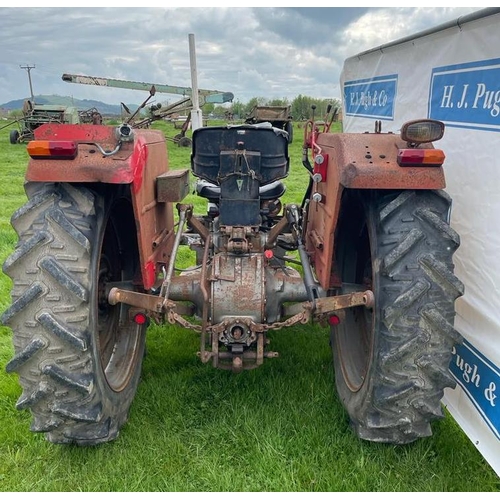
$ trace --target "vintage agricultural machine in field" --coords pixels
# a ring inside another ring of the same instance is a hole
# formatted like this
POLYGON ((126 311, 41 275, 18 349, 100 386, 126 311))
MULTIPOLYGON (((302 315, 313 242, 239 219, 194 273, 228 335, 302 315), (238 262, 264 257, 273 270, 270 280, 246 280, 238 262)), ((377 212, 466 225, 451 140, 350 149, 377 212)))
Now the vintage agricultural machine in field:
POLYGON ((27 98, 24 103, 22 112, 23 116, 11 122, 0 128, 0 130, 9 126, 15 124, 19 127, 10 131, 9 139, 11 144, 15 144, 29 141, 33 139, 35 129, 46 123, 57 124, 74 124, 85 123, 102 124, 102 116, 96 107, 80 111, 76 108, 72 106, 44 104, 37 104, 27 98))
POLYGON ((293 140, 293 127, 291 111, 291 106, 288 105, 284 106, 257 106, 259 105, 253 107, 249 114, 245 119, 245 123, 254 124, 268 122, 274 127, 285 130, 288 135, 288 141, 290 144, 293 140))
POLYGON ((28 99, 24 101, 21 117, 3 126, 0 129, 16 124, 17 128, 10 131, 9 139, 11 144, 16 144, 22 142, 26 142, 34 138, 34 130, 45 123, 76 124, 80 123, 80 115, 78 110, 72 106, 42 104, 38 104, 28 99))
MULTIPOLYGON (((179 114, 189 112, 193 108, 192 93, 192 89, 187 87, 176 86, 165 84, 156 84, 116 79, 64 73, 62 76, 64 82, 134 90, 141 90, 148 91, 152 96, 156 93, 164 93, 184 96, 179 100, 166 106, 162 106, 160 102, 149 107, 149 117, 139 119, 134 122, 128 122, 135 128, 147 128, 154 121, 159 120, 179 114)), ((202 106, 206 103, 216 103, 220 104, 230 102, 234 99, 234 93, 215 90, 199 89, 198 94, 199 105, 202 106)), ((184 147, 190 147, 192 143, 191 139, 186 136, 190 121, 190 117, 188 113, 188 117, 185 121, 179 133, 174 136, 171 140, 179 146, 184 147)), ((128 113, 129 111, 122 102, 122 105, 128 113)))
POLYGON ((278 354, 268 348, 268 331, 323 320, 330 328, 337 390, 358 436, 366 440, 403 444, 431 434, 430 422, 443 416, 440 401, 445 387, 455 386, 448 370, 452 349, 461 337, 454 328, 454 301, 464 292, 461 282, 455 277, 452 256, 459 245, 459 237, 449 224, 451 199, 444 191, 443 152, 431 144, 443 136, 444 124, 429 119, 406 123, 399 134, 381 133, 379 121, 374 133, 354 134, 330 133, 331 117, 320 122, 309 121, 306 126, 302 162, 310 176, 301 201, 281 204, 290 163, 287 132, 267 124, 209 127, 194 130, 190 170, 169 170, 165 138, 160 131, 97 125, 45 125, 35 130, 35 140, 26 145, 30 158, 26 174, 27 203, 15 212, 11 220, 20 240, 2 268, 13 279, 12 304, 1 318, 12 330, 15 352, 6 369, 18 373, 23 392, 16 407, 32 410, 32 431, 44 433, 52 443, 95 444, 115 439, 127 418, 139 381, 148 319, 165 325, 176 324, 198 333, 200 362, 237 372, 258 367, 278 354), (184 200, 188 192, 190 171, 197 179, 196 193, 207 200, 207 212, 197 215, 184 200), (193 249, 193 267, 178 273, 175 260, 183 243, 193 249), (301 265, 298 270, 289 264, 290 252, 301 265))

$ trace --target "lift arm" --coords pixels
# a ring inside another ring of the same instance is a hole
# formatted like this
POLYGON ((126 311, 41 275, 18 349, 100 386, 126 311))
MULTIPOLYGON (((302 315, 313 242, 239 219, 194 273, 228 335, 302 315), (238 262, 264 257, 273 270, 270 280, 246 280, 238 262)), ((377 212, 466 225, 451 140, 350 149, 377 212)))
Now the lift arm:
MULTIPOLYGON (((72 74, 62 74, 62 80, 69 83, 74 83, 110 87, 135 90, 140 90, 149 91, 153 85, 156 91, 160 93, 174 94, 188 96, 192 96, 192 89, 188 87, 184 87, 123 80, 72 74)), ((203 97, 205 102, 212 103, 220 103, 231 102, 234 98, 234 94, 230 92, 225 92, 214 90, 199 89, 199 94, 203 97)))

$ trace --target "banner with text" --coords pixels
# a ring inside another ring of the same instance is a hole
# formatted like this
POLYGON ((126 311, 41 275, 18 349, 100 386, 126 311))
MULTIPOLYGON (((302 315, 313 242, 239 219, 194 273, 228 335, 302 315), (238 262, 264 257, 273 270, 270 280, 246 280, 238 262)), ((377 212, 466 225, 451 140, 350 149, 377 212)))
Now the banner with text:
POLYGON ((500 148, 500 61, 498 49, 500 45, 500 14, 493 14, 479 19, 413 38, 394 45, 356 55, 345 61, 341 78, 343 93, 343 123, 345 132, 374 131, 375 120, 382 120, 382 131, 397 133, 406 121, 422 118, 442 120, 446 126, 445 134, 438 147, 446 153, 445 172, 448 192, 453 200, 451 225, 460 235, 461 245, 455 256, 455 272, 465 285, 465 295, 456 301, 457 315, 455 325, 465 339, 463 345, 455 346, 450 371, 457 382, 457 389, 446 391, 443 401, 451 413, 496 472, 500 475, 500 335, 500 294, 496 293, 500 277, 500 233, 497 229, 500 218, 500 156, 496 153, 500 148))

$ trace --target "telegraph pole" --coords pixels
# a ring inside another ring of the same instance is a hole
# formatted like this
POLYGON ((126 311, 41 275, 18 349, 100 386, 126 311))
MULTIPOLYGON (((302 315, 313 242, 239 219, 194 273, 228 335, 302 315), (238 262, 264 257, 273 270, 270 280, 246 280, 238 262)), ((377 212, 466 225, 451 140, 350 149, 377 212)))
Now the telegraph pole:
POLYGON ((27 70, 28 74, 30 89, 31 95, 31 99, 34 104, 34 97, 32 85, 30 70, 35 68, 35 65, 31 66, 27 65, 25 66, 20 66, 21 69, 23 69, 27 70))

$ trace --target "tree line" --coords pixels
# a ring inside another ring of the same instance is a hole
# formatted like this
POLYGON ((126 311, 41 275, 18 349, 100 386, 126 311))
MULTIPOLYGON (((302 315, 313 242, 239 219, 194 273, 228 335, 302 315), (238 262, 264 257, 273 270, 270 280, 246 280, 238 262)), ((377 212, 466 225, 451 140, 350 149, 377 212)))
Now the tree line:
MULTIPOLYGON (((231 103, 223 105, 216 105, 213 103, 205 103, 203 107, 203 115, 207 116, 211 114, 216 117, 224 118, 230 115, 235 119, 242 120, 249 116, 255 106, 290 106, 290 112, 292 119, 297 121, 313 119, 313 106, 315 106, 314 111, 314 118, 321 119, 326 113, 328 105, 332 105, 332 109, 336 107, 341 108, 341 104, 339 100, 334 98, 330 99, 320 99, 300 94, 292 100, 286 98, 278 99, 269 99, 262 97, 253 97, 246 104, 237 99, 231 103)), ((9 111, 9 118, 16 119, 23 117, 23 111, 20 109, 9 111)))
POLYGON ((203 115, 213 114, 215 116, 225 116, 228 112, 232 114, 235 119, 243 119, 250 115, 252 109, 256 106, 290 106, 290 113, 293 119, 298 121, 311 119, 313 112, 313 106, 315 107, 314 112, 314 117, 319 118, 325 115, 327 110, 328 105, 332 105, 332 109, 336 107, 340 108, 341 104, 338 99, 322 99, 299 95, 292 100, 286 98, 280 99, 269 99, 262 97, 253 97, 246 104, 236 99, 229 107, 207 103, 203 107, 203 115))

